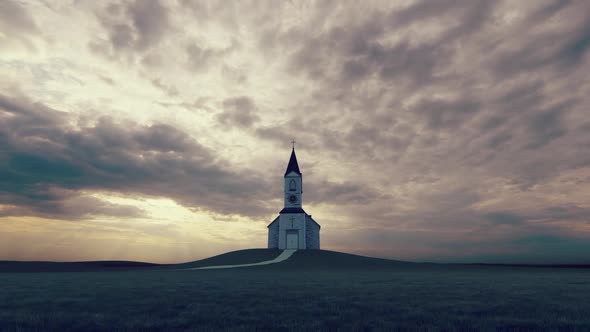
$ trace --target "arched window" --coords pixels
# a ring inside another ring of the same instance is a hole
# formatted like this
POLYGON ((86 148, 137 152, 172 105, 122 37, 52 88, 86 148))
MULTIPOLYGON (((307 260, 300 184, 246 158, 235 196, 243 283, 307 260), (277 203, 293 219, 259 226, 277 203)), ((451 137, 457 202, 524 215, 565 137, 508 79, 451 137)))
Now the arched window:
POLYGON ((289 190, 292 191, 296 191, 296 183, 294 179, 290 180, 289 186, 289 190))

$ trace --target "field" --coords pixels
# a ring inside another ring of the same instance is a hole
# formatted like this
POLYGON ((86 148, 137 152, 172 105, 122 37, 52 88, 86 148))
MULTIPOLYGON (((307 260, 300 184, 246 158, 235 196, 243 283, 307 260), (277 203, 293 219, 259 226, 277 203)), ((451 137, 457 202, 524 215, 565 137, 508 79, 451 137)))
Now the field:
MULTIPOLYGON (((0 331, 46 331, 51 330, 100 331, 155 330, 235 331, 270 330, 290 331, 313 330, 353 330, 360 331, 383 330, 504 330, 523 330, 586 331, 590 329, 590 269, 416 264, 373 259, 329 252, 296 253, 289 261, 280 264, 250 268, 220 270, 178 271, 178 267, 199 266, 204 262, 172 266, 110 266, 99 271, 68 272, 0 273, 0 331)), ((244 263, 276 254, 267 250, 254 250, 210 259, 206 263, 244 263)))

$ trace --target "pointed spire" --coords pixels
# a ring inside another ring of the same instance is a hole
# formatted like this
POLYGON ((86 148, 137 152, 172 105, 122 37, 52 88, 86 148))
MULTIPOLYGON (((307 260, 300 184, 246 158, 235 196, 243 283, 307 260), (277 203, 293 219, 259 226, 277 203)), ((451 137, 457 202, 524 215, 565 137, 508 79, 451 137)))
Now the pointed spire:
POLYGON ((301 176, 302 175, 299 168, 295 152, 294 147, 293 147, 289 162, 285 173, 285 176, 291 172, 295 172, 297 174, 301 176))

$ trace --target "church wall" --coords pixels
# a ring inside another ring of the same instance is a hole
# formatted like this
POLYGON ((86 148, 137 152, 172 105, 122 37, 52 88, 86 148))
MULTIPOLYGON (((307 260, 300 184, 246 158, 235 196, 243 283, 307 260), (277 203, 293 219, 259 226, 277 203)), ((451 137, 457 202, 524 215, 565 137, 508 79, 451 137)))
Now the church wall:
POLYGON ((312 221, 310 216, 306 216, 306 239, 307 249, 320 249, 320 242, 319 233, 320 229, 318 225, 312 221))
POLYGON ((279 247, 279 222, 273 222, 268 228, 268 248, 271 249, 275 249, 279 247))
POLYGON ((281 214, 279 222, 279 234, 278 249, 286 249, 286 235, 288 230, 299 230, 298 245, 298 249, 305 249, 306 245, 305 226, 305 214, 292 214, 289 213, 285 214, 281 214), (291 217, 293 219, 291 222, 291 217))

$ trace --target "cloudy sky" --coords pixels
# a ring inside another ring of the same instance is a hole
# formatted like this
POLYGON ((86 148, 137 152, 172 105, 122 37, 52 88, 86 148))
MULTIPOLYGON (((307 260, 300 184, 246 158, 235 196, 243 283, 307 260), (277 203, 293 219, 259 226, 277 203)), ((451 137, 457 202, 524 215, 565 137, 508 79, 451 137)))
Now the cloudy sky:
POLYGON ((257 1, 54 1, 4 0, 0 2, 0 260, 94 260, 111 259, 168 262, 189 261, 232 250, 266 246, 266 227, 282 207, 282 178, 290 153, 290 139, 297 139, 297 154, 305 182, 304 207, 321 225, 322 248, 406 260, 450 262, 519 262, 590 263, 590 2, 586 1, 257 1))

